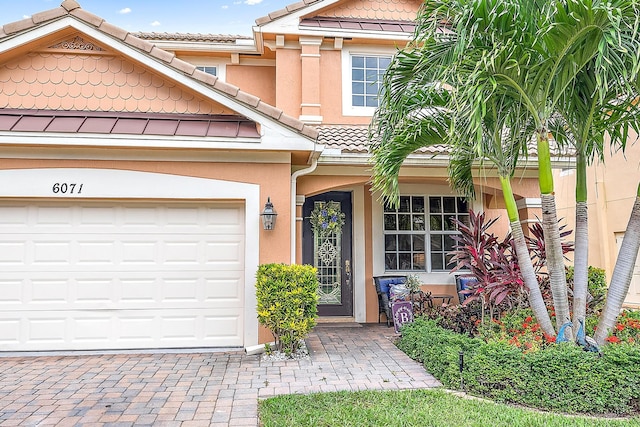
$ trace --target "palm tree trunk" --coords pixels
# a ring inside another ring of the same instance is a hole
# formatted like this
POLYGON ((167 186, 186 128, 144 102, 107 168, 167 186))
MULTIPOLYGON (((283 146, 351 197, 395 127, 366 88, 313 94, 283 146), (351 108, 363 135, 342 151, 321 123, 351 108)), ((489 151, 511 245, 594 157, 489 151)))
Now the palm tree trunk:
MULTIPOLYGON (((555 196, 551 194, 541 194, 543 219, 542 224, 544 234, 545 242, 547 268, 549 273, 550 284, 556 316, 556 328, 558 329, 563 324, 571 320, 569 308, 565 268, 557 217, 555 200, 555 196)), ((572 340, 572 333, 571 328, 565 328, 565 335, 567 339, 572 340)))
MULTIPOLYGON (((548 132, 543 129, 537 132, 538 150, 539 181, 542 205, 542 225, 544 234, 547 265, 556 316, 556 327, 558 331, 561 325, 571 320, 569 308, 564 260, 558 223, 551 166, 548 132)), ((565 334, 568 340, 573 340, 572 331, 568 327, 565 334)))
POLYGON ((543 332, 550 336, 555 336, 556 334, 548 313, 531 260, 531 258, 520 222, 516 204, 513 194, 509 177, 501 177, 500 180, 506 206, 519 265, 525 285, 528 289, 528 295, 529 303, 540 326, 543 332))
POLYGON ((628 291, 632 276, 640 245, 640 187, 639 185, 637 195, 617 259, 607 294, 605 306, 601 315, 594 338, 599 346, 606 344, 605 340, 615 325, 617 319, 628 291))
POLYGON ((576 207, 575 241, 574 262, 573 304, 573 325, 579 325, 579 319, 585 320, 586 312, 588 285, 588 215, 587 196, 586 173, 586 158, 583 152, 579 152, 577 156, 576 207))

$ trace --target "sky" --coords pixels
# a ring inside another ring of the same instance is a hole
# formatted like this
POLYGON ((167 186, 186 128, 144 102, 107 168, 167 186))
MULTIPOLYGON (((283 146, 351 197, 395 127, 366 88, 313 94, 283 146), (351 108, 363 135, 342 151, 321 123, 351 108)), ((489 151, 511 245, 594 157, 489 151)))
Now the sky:
MULTIPOLYGON (((83 9, 103 18, 108 22, 129 31, 152 32, 168 32, 220 34, 231 35, 250 35, 256 19, 297 2, 297 0, 76 0, 83 9)), ((59 7, 63 0, 0 0, 0 25, 23 19, 35 13, 59 7)))

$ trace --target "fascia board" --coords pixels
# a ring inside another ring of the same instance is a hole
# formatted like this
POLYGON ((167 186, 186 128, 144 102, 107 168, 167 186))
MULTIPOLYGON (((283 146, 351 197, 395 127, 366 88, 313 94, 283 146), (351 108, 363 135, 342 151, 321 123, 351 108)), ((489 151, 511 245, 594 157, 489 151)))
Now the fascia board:
POLYGON ((252 54, 259 53, 258 49, 253 45, 226 44, 220 43, 219 44, 208 42, 191 42, 151 40, 147 40, 163 50, 172 51, 178 51, 182 52, 186 51, 190 52, 211 53, 224 52, 229 53, 252 54))
POLYGON ((40 146, 35 147, 30 145, 14 146, 5 146, 0 143, 0 155, 4 159, 35 159, 58 160, 62 158, 66 160, 100 160, 123 161, 153 161, 176 162, 247 163, 257 163, 290 164, 292 155, 286 151, 257 151, 235 150, 209 150, 177 148, 173 149, 137 149, 133 150, 129 147, 121 148, 111 148, 106 151, 103 147, 69 146, 64 147, 56 146, 40 146))
POLYGON ((366 39, 384 41, 395 41, 408 42, 412 40, 412 34, 409 34, 401 32, 386 32, 361 30, 361 31, 321 27, 319 28, 313 27, 297 27, 292 31, 278 31, 276 34, 304 36, 321 36, 325 38, 340 37, 347 39, 366 39))
POLYGON ((291 13, 275 19, 261 26, 259 25, 254 26, 254 32, 285 34, 297 33, 300 19, 317 11, 329 7, 343 0, 325 0, 310 6, 304 7, 291 13))
MULTIPOLYGON (((287 148, 299 150, 312 149, 315 144, 313 140, 292 130, 252 108, 247 106, 199 81, 179 71, 157 59, 128 45, 121 40, 105 33, 75 18, 65 17, 9 38, 0 42, 0 54, 67 28, 72 28, 113 49, 123 55, 151 69, 167 78, 193 90, 207 98, 220 104, 260 124, 264 143, 269 146, 279 139, 292 142, 287 148)), ((264 149, 273 147, 261 147, 264 149)))
POLYGON ((294 141, 288 140, 275 136, 267 137, 268 143, 264 143, 265 137, 261 139, 253 138, 239 138, 235 139, 223 138, 171 136, 143 135, 107 134, 77 133, 73 134, 45 132, 0 132, 0 145, 23 146, 27 145, 52 146, 75 146, 115 148, 168 149, 176 148, 181 149, 272 151, 290 151, 296 142, 295 149, 303 151, 316 151, 313 143, 307 146, 302 146, 299 139, 294 141))

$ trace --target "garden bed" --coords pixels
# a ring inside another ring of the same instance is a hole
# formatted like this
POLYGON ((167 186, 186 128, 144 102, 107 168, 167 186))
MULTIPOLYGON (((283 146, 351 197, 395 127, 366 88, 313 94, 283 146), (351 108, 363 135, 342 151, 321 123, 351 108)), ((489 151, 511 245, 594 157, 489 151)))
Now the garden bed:
POLYGON ((440 327, 434 319, 418 318, 414 323, 405 325, 402 330, 402 336, 397 343, 398 347, 411 357, 424 364, 425 368, 443 383, 445 387, 501 402, 518 404, 557 412, 607 415, 637 415, 640 410, 640 346, 632 343, 623 343, 605 346, 600 354, 585 351, 574 343, 546 344, 542 343, 538 346, 518 346, 503 337, 496 336, 488 340, 477 337, 469 337, 440 327))

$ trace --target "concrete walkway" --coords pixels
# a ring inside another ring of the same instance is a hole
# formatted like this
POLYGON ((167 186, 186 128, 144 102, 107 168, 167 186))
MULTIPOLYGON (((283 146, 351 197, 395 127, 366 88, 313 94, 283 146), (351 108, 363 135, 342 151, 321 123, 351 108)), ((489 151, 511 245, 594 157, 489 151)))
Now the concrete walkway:
POLYGON ((248 356, 242 352, 126 354, 0 357, 0 426, 46 426, 106 425, 113 426, 143 425, 174 426, 258 426, 257 400, 283 394, 321 392, 346 390, 429 388, 440 385, 435 378, 397 349, 389 339, 394 330, 384 326, 342 327, 328 324, 316 327, 307 341, 311 356, 309 360, 273 362, 262 361, 259 356, 248 356))

